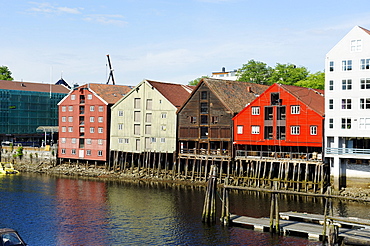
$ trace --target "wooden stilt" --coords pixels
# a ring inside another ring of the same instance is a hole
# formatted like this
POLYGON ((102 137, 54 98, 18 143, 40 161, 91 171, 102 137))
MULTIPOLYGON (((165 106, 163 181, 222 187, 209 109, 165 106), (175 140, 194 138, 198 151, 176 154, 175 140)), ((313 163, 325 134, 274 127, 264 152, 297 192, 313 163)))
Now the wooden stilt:
POLYGON ((192 168, 191 181, 195 180, 194 179, 194 174, 196 165, 198 160, 197 159, 193 159, 192 164, 192 168))
POLYGON ((185 178, 184 176, 185 180, 187 179, 188 169, 188 158, 186 159, 185 168, 185 178))
POLYGON ((212 165, 210 172, 207 188, 205 199, 202 216, 202 221, 205 222, 210 223, 214 223, 216 220, 216 205, 215 207, 216 202, 217 182, 217 169, 215 165, 212 165))

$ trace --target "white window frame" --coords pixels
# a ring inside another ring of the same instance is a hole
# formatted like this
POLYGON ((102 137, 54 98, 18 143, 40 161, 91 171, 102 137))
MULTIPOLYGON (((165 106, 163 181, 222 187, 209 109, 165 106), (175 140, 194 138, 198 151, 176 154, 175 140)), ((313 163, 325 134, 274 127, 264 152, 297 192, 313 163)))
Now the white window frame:
POLYGON ((123 123, 118 123, 118 130, 123 130, 123 123))
POLYGON ((317 131, 318 127, 316 126, 310 126, 310 135, 317 135, 317 131))
POLYGON ((370 78, 361 78, 360 81, 360 88, 361 90, 365 90, 370 89, 370 78))
POLYGON ((251 134, 260 134, 260 126, 258 125, 252 125, 251 132, 251 134))
POLYGON ((124 115, 123 110, 119 110, 118 112, 118 116, 121 117, 123 117, 123 113, 124 115))
POLYGON ((68 122, 73 122, 73 116, 69 116, 68 118, 68 122))
POLYGON ((73 106, 68 106, 68 110, 69 112, 73 112, 73 106))
POLYGON ((104 112, 104 107, 103 106, 99 106, 98 111, 100 112, 104 112))
POLYGON ((61 154, 66 154, 66 149, 62 148, 61 150, 61 154))
POLYGON ((86 150, 86 154, 87 156, 91 156, 91 150, 86 150))
POLYGON ((86 139, 86 143, 87 145, 91 145, 92 143, 92 139, 86 139))
POLYGON ((291 105, 291 114, 300 114, 300 105, 291 105))
POLYGON ((291 133, 291 135, 300 135, 300 126, 292 126, 290 127, 291 133))
POLYGON ((71 141, 72 144, 76 144, 77 141, 76 138, 72 138, 71 141))
POLYGON ((92 94, 88 94, 87 97, 88 100, 91 100, 92 98, 92 94))
POLYGON ((370 130, 370 118, 360 118, 359 121, 359 129, 362 130, 370 130))
POLYGON ((98 127, 98 133, 103 133, 103 127, 98 127))
POLYGON ((95 122, 95 117, 94 116, 90 116, 90 122, 95 122))
POLYGON ((342 90, 352 90, 352 79, 342 79, 342 90))
POLYGON ((360 98, 360 109, 370 109, 370 98, 360 98))
POLYGON ((166 138, 160 138, 160 142, 163 143, 167 142, 166 141, 166 138))
POLYGON ((94 112, 95 111, 95 107, 96 106, 92 105, 90 107, 90 112, 94 112))
POLYGON ((66 132, 66 127, 64 126, 62 126, 62 132, 66 132))
POLYGON ((360 70, 369 70, 370 68, 370 59, 360 59, 360 70))
POLYGON ((118 142, 119 144, 123 144, 123 138, 118 138, 118 142))
POLYGON ((242 125, 237 125, 237 134, 243 134, 243 130, 244 126, 242 125))
POLYGON ((61 143, 66 143, 66 138, 61 138, 61 143))
POLYGON ((352 60, 342 60, 342 71, 351 71, 352 69, 352 60))
POLYGON ((95 133, 95 128, 94 127, 90 127, 90 133, 95 133))
POLYGON ((103 145, 103 139, 98 139, 98 145, 103 145))
POLYGON ((68 128, 68 132, 73 132, 73 127, 71 126, 69 127, 68 128))
POLYGON ((103 151, 102 150, 98 150, 98 156, 103 156, 103 151))
POLYGON ((66 106, 62 106, 62 112, 66 112, 66 106))
POLYGON ((76 99, 76 95, 72 94, 71 96, 71 100, 75 100, 76 99))
POLYGON ((348 110, 352 108, 352 100, 350 99, 342 99, 341 102, 341 109, 346 110, 348 110))
POLYGON ((66 122, 66 116, 62 116, 62 120, 61 118, 62 122, 66 122))
POLYGON ((258 106, 253 106, 252 109, 252 115, 260 115, 260 107, 258 106))
POLYGON ((163 119, 167 118, 167 112, 162 112, 161 115, 162 120, 163 119))
POLYGON ((129 138, 124 138, 124 142, 125 144, 129 144, 129 138))
POLYGON ((103 121, 103 117, 99 116, 101 117, 98 117, 98 121, 99 123, 103 123, 104 119, 103 121))
POLYGON ((71 153, 72 155, 76 155, 76 149, 71 149, 71 153))

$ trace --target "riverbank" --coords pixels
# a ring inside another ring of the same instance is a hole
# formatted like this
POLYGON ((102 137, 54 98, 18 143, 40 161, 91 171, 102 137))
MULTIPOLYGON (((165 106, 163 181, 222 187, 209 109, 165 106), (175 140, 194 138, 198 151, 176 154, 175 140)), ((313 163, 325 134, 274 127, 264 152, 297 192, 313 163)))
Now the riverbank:
MULTIPOLYGON (((115 171, 111 170, 109 171, 103 166, 87 165, 75 165, 67 164, 53 165, 46 163, 37 164, 33 163, 15 163, 15 168, 21 172, 41 173, 44 174, 71 177, 90 178, 104 180, 134 180, 151 181, 171 183, 175 183, 185 185, 192 185, 203 186, 207 185, 204 181, 188 180, 177 176, 173 176, 169 170, 166 174, 163 169, 161 172, 153 171, 145 171, 141 170, 138 172, 136 168, 127 172, 115 171)), ((363 201, 370 201, 370 188, 361 188, 349 187, 336 192, 333 191, 332 195, 339 195, 345 198, 350 198, 363 199, 363 201)))

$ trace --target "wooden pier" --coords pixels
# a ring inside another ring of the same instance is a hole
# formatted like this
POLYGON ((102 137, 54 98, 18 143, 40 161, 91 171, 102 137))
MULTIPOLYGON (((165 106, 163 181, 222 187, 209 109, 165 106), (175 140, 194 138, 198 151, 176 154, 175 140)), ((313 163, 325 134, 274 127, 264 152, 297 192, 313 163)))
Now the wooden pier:
MULTIPOLYGON (((325 230, 324 225, 325 217, 324 215, 290 212, 280 212, 279 215, 280 219, 279 226, 279 231, 284 235, 288 235, 304 237, 313 240, 324 240, 324 234, 327 238, 329 235, 329 230, 325 230)), ((340 241, 351 244, 362 245, 370 245, 370 221, 357 218, 333 217, 326 217, 333 221, 338 228, 338 237, 340 241)), ((270 232, 270 218, 256 218, 244 216, 232 215, 230 217, 230 221, 232 225, 239 226, 259 231, 266 232, 270 232)))

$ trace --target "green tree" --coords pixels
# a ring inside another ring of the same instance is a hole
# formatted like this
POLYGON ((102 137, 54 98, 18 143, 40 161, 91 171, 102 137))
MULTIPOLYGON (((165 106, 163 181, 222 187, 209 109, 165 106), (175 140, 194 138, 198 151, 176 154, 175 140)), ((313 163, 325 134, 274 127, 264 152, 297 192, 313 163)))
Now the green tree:
POLYGON ((14 79, 11 76, 12 72, 9 70, 7 66, 0 66, 0 80, 7 80, 11 81, 14 79))
POLYGON ((299 81, 296 83, 295 84, 296 86, 307 87, 307 88, 320 89, 324 90, 325 86, 325 73, 321 71, 320 71, 313 74, 309 74, 306 78, 306 79, 299 81))
POLYGON ((196 86, 200 81, 201 79, 205 78, 209 78, 209 76, 202 76, 200 77, 195 79, 188 82, 188 85, 196 86))
POLYGON ((237 71, 238 81, 251 82, 251 83, 264 84, 267 82, 270 76, 272 71, 271 67, 267 66, 267 64, 263 62, 253 60, 250 60, 245 64, 237 71))
POLYGON ((295 65, 291 64, 283 64, 277 63, 273 70, 272 71, 271 75, 268 80, 268 84, 271 85, 275 83, 278 83, 290 85, 294 85, 299 81, 304 80, 308 76, 309 72, 306 67, 296 67, 295 65))

